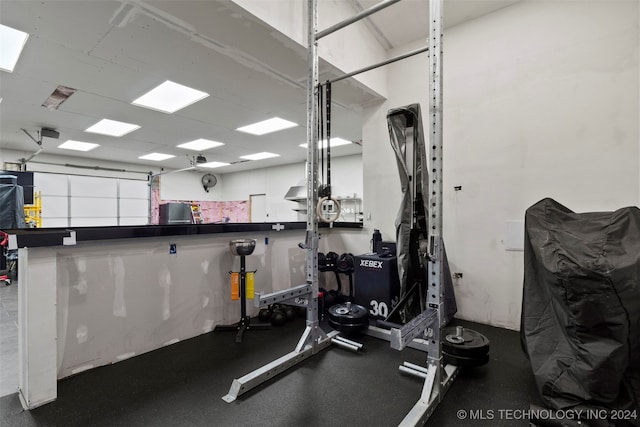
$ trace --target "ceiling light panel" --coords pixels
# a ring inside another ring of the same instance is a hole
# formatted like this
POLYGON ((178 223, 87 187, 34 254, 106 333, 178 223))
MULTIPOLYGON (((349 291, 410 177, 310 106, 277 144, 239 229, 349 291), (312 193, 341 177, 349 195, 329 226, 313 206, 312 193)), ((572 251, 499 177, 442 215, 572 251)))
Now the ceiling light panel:
POLYGON ((133 101, 132 104, 143 107, 167 113, 173 113, 205 98, 210 94, 176 83, 168 80, 140 97, 133 101))
POLYGON ((123 122, 106 119, 103 119, 98 122, 85 130, 85 132, 107 135, 116 137, 120 137, 140 128, 139 125, 123 122))
POLYGON ((202 164, 199 164, 198 167, 208 168, 212 168, 210 169, 221 167, 230 165, 230 163, 218 162, 213 161, 215 162, 210 162, 202 164))
POLYGON ((161 161, 169 159, 175 157, 174 155, 159 153, 154 153, 156 152, 148 154, 147 155, 139 156, 138 159, 147 160, 157 161, 161 161))
MULTIPOLYGON (((335 138, 331 138, 330 142, 331 140, 330 146, 333 147, 344 145, 352 144, 352 141, 349 141, 342 138, 337 137, 335 138)), ((299 145, 300 147, 307 148, 308 143, 304 143, 299 145)), ((326 140, 322 140, 323 145, 326 147, 326 140)), ((318 145, 318 149, 322 148, 322 147, 319 143, 318 145)))
POLYGON ((58 146, 58 148, 63 149, 79 151, 84 151, 84 152, 92 150, 98 147, 100 145, 98 144, 85 142, 72 140, 69 140, 58 146))
POLYGON ((298 126, 296 123, 276 117, 256 123, 238 128, 235 130, 242 132, 249 133, 255 135, 263 135, 281 130, 298 126))
POLYGON ((177 147, 197 151, 202 151, 216 147, 224 145, 224 143, 205 139, 199 139, 192 141, 178 145, 177 147))
POLYGON ((279 154, 277 154, 266 152, 261 152, 259 153, 252 154, 250 155, 242 156, 239 158, 250 160, 260 160, 279 156, 279 154))
POLYGON ((13 72, 13 71, 25 44, 29 36, 29 34, 13 28, 0 24, 0 44, 2 47, 0 50, 0 70, 8 72, 13 72))

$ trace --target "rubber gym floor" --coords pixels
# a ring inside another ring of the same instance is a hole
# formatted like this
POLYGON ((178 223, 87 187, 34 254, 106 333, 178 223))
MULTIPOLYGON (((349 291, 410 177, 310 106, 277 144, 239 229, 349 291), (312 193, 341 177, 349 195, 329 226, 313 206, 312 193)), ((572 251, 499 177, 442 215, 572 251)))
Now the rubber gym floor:
MULTIPOLYGON (((397 367, 404 361, 425 365, 426 354, 409 348, 401 351, 391 349, 388 342, 363 335, 352 338, 364 344, 364 351, 356 353, 334 346, 328 348, 228 404, 221 399, 228 391, 233 380, 293 350, 304 328, 304 319, 300 318, 277 329, 246 331, 242 343, 235 343, 234 332, 212 332, 111 365, 86 372, 58 381, 58 400, 33 410, 23 411, 17 393, 0 398, 0 423, 3 427, 24 426, 276 426, 397 426, 419 398, 423 381, 400 373, 397 367)), ((426 426, 528 426, 529 422, 522 416, 531 403, 540 403, 530 366, 520 347, 518 332, 457 320, 452 324, 461 324, 484 334, 491 340, 490 362, 481 368, 463 369, 426 426)))

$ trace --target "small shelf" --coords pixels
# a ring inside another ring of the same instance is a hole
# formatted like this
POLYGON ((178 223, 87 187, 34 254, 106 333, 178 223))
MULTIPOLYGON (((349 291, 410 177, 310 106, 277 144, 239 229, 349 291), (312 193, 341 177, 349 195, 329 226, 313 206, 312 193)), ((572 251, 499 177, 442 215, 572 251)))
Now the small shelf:
MULTIPOLYGON (((333 198, 341 204, 341 212, 338 221, 341 222, 346 222, 350 221, 355 222, 363 222, 363 212, 361 211, 362 203, 362 199, 358 197, 354 194, 353 196, 333 196, 333 198)), ((292 187, 285 200, 300 204, 307 202, 307 197, 300 196, 301 187, 292 187), (293 191, 294 188, 298 189, 298 194, 293 191)), ((308 209, 300 205, 296 208, 292 208, 293 211, 303 215, 308 215, 308 209)))

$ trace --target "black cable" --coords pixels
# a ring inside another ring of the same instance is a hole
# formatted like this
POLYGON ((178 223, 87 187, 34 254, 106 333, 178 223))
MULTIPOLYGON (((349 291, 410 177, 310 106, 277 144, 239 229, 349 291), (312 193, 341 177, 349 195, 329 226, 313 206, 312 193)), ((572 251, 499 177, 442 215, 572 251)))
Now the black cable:
POLYGON ((322 84, 319 84, 318 89, 318 141, 320 152, 320 162, 321 180, 324 185, 325 179, 324 156, 324 148, 322 143, 324 136, 324 119, 323 96, 323 91, 324 89, 322 84))
POLYGON ((325 108, 326 131, 327 149, 327 183, 326 181, 327 189, 327 197, 331 199, 331 167, 330 163, 331 155, 330 147, 331 135, 331 82, 327 81, 325 84, 326 91, 325 108))

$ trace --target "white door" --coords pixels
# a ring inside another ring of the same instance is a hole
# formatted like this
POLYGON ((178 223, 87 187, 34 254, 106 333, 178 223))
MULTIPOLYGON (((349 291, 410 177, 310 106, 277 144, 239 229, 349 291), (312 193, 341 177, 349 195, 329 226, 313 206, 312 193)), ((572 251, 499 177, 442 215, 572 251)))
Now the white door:
POLYGON ((255 194, 250 196, 250 222, 256 222, 258 223, 263 222, 267 222, 266 201, 266 194, 255 194))

